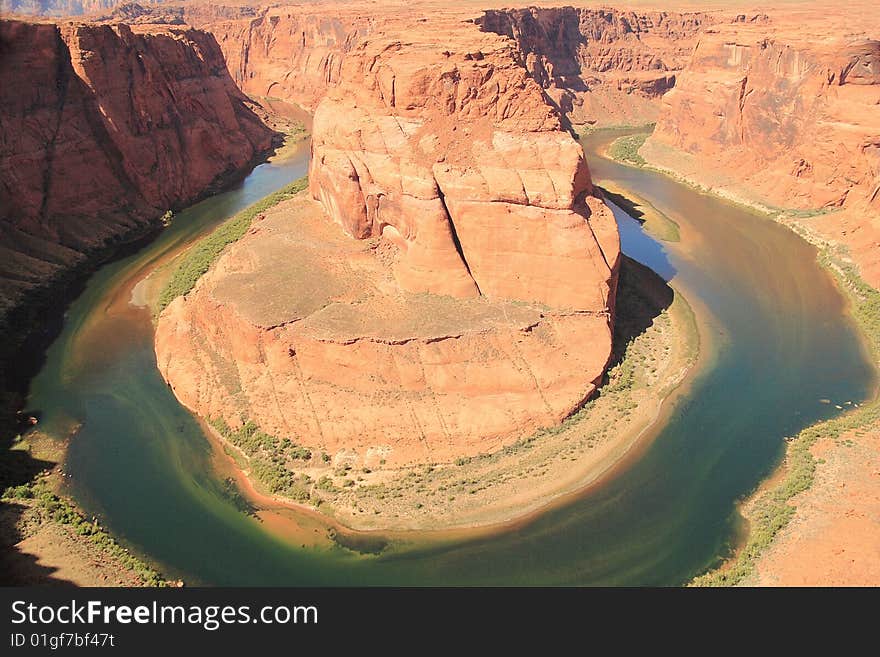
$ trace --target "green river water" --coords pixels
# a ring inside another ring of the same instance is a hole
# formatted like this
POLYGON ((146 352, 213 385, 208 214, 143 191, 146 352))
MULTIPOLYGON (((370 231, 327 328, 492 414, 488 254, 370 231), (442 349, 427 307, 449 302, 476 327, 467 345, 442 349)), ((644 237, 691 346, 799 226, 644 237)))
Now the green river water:
POLYGON ((29 407, 42 413, 41 428, 60 437, 78 428, 71 439, 66 466, 71 494, 118 537, 169 575, 194 583, 222 585, 337 585, 356 584, 435 585, 673 585, 683 583, 728 552, 737 530, 736 502, 771 472, 782 454, 784 439, 810 423, 841 411, 819 399, 860 402, 872 393, 876 381, 832 278, 816 262, 814 249, 779 224, 690 189, 658 174, 619 165, 592 154, 610 135, 599 133, 584 140, 594 179, 613 180, 642 196, 681 225, 681 243, 658 243, 645 234, 638 223, 615 208, 624 251, 688 292, 688 299, 700 309, 713 352, 684 395, 678 397, 654 440, 605 481, 521 523, 476 535, 398 537, 380 554, 363 554, 341 547, 300 548, 270 533, 259 522, 237 510, 224 493, 222 478, 212 466, 212 449, 195 419, 178 404, 156 369, 149 312, 129 305, 132 285, 161 259, 240 209, 306 172, 307 151, 257 167, 241 185, 178 214, 170 228, 138 253, 100 268, 68 311, 62 333, 48 351, 46 364, 32 383, 29 407))

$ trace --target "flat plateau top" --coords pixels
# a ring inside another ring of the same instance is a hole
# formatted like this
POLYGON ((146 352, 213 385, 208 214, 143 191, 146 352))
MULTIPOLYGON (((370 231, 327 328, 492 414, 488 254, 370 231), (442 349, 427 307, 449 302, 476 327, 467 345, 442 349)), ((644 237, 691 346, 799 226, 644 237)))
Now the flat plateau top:
POLYGON ((323 214, 320 205, 303 194, 269 210, 264 217, 256 219, 247 235, 226 250, 204 282, 215 302, 231 306, 250 323, 265 328, 285 326, 314 338, 341 342, 367 339, 394 342, 416 339, 434 339, 488 331, 500 327, 525 329, 538 323, 549 310, 537 304, 509 301, 493 301, 485 298, 465 299, 429 294, 412 294, 400 290, 392 274, 394 253, 377 239, 357 240, 347 236, 323 214))

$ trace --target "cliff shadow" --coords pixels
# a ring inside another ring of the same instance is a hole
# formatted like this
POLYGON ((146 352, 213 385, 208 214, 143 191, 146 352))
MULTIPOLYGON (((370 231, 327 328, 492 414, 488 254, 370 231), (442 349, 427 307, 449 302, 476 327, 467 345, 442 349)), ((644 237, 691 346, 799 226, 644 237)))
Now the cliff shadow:
POLYGON ((617 293, 615 305, 615 319, 612 340, 612 355, 607 369, 613 368, 622 361, 628 345, 636 338, 652 326, 655 319, 673 303, 674 291, 663 278, 648 267, 625 255, 621 254, 617 293))
POLYGON ((0 531, 2 531, 2 545, 0 545, 0 586, 37 586, 74 587, 75 583, 56 575, 58 568, 41 564, 39 555, 30 553, 17 544, 25 538, 20 528, 24 517, 34 512, 22 503, 5 500, 0 506, 0 531))
POLYGON ((31 508, 26 499, 14 500, 16 487, 27 487, 42 473, 54 467, 56 463, 33 457, 27 448, 22 448, 17 417, 14 413, 5 413, 3 420, 3 426, 0 432, 0 491, 4 492, 10 489, 10 496, 4 496, 0 503, 0 586, 51 585, 71 585, 67 581, 54 577, 55 568, 40 565, 36 556, 24 552, 18 544, 26 538, 26 527, 36 525, 42 521, 34 515, 41 511, 31 508))

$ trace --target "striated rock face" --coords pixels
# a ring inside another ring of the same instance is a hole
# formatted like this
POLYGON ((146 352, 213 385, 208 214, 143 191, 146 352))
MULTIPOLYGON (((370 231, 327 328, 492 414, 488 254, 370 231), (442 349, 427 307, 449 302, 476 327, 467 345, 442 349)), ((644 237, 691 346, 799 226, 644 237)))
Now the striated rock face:
MULTIPOLYGON (((675 76, 685 65, 702 27, 714 21, 706 13, 640 12, 563 7, 492 10, 487 11, 447 8, 441 13, 427 13, 417 7, 379 12, 372 8, 344 4, 327 7, 279 7, 256 10, 241 7, 237 16, 231 8, 184 7, 185 21, 215 33, 237 85, 254 96, 277 96, 314 109, 326 90, 340 81, 342 57, 366 36, 374 33, 408 41, 411 34, 424 35, 451 18, 461 22, 473 21, 480 30, 512 39, 517 60, 541 86, 558 110, 575 124, 645 123, 656 120, 660 96, 675 84, 675 76)), ((153 9, 154 20, 168 21, 165 10, 153 9)))
MULTIPOLYGON (((397 464, 440 461, 493 450, 568 416, 593 392, 608 361, 620 244, 611 212, 595 197, 581 147, 562 127, 561 117, 523 65, 512 42, 454 17, 432 22, 430 33, 411 31, 412 20, 384 22, 362 37, 351 37, 325 83, 327 88, 314 113, 309 199, 298 198, 256 224, 253 233, 228 250, 192 293, 171 303, 159 320, 156 346, 160 369, 181 400, 199 414, 236 424, 249 417, 267 431, 355 462, 397 464)), ((312 88, 278 85, 286 93, 308 95, 312 88)))
POLYGON ((642 12, 567 7, 553 8, 530 7, 522 9, 489 10, 476 21, 481 28, 514 39, 524 64, 531 75, 546 91, 560 110, 575 124, 643 123, 656 120, 661 96, 675 85, 676 76, 684 67, 703 27, 714 22, 710 15, 702 13, 642 12))
POLYGON ((276 97, 295 102, 312 111, 330 86, 338 82, 341 62, 344 55, 360 37, 368 33, 376 18, 344 7, 338 9, 323 7, 318 11, 310 11, 299 8, 281 8, 264 10, 257 16, 225 16, 216 8, 193 7, 186 10, 186 21, 203 27, 214 34, 223 52, 231 75, 240 89, 255 97, 276 97))
POLYGON ((220 51, 212 36, 202 31, 149 28, 135 32, 127 26, 56 25, 1 21, 0 30, 0 188, 0 317, 29 292, 84 261, 85 255, 119 239, 141 233, 166 210, 193 201, 217 183, 240 173, 257 155, 271 146, 274 133, 262 124, 229 77, 220 51))
POLYGON ((350 236, 360 238, 383 235, 399 249, 394 270, 401 288, 414 292, 515 299, 595 311, 609 309, 612 274, 618 255, 616 225, 604 205, 590 194, 590 178, 580 145, 561 129, 559 115, 545 101, 540 88, 517 63, 506 42, 467 33, 467 40, 452 33, 441 41, 446 49, 438 53, 434 42, 403 44, 397 40, 369 39, 348 54, 341 69, 341 83, 331 89, 315 111, 310 178, 311 192, 350 236))
POLYGON ((744 22, 717 25, 702 37, 690 64, 673 91, 663 97, 664 108, 655 131, 640 153, 651 162, 674 170, 702 184, 746 200, 780 208, 837 211, 810 221, 810 226, 829 237, 848 244, 870 280, 880 283, 880 227, 877 220, 880 204, 880 40, 861 36, 810 36, 809 26, 798 32, 783 31, 765 20, 759 24, 744 22))

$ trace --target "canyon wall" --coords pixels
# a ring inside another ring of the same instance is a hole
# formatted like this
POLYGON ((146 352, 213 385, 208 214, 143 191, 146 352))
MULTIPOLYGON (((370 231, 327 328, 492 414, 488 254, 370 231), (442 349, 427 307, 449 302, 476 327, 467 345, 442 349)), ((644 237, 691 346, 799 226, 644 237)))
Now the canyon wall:
MULTIPOLYGON (((111 9, 120 4, 120 0, 0 0, 0 12, 25 16, 66 17, 86 15, 111 9)), ((168 0, 141 0, 140 4, 146 6, 162 4, 168 0)))
POLYGON ((343 55, 380 19, 371 14, 353 10, 347 7, 322 7, 318 10, 285 7, 261 9, 256 16, 249 15, 252 10, 242 8, 240 16, 235 16, 233 10, 224 11, 219 8, 194 6, 186 8, 185 21, 203 27, 215 36, 222 50, 233 80, 246 93, 255 97, 273 97, 296 103, 312 111, 331 85, 338 83, 343 55))
MULTIPOLYGON (((296 44, 288 61, 332 63, 313 120, 310 196, 280 207, 256 223, 249 235, 226 252, 193 292, 172 302, 160 317, 156 343, 159 368, 183 403, 205 417, 222 418, 233 427, 250 418, 268 432, 356 464, 437 462, 493 451, 570 414, 596 389, 609 357, 620 244, 612 214, 594 193, 581 147, 564 128, 562 117, 522 64, 514 43, 454 15, 434 18, 424 30, 413 29, 413 16, 375 21, 365 33, 344 32, 343 50, 305 52, 296 44), (265 300, 285 288, 283 299, 265 300)), ((305 99, 316 87, 278 83, 282 92, 305 99)), ((279 62, 287 58, 280 46, 266 51, 279 62)), ((279 78, 254 76, 261 88, 279 78)), ((251 23, 260 30, 272 21, 251 23)))
MULTIPOLYGON (((483 31, 512 39, 518 62, 544 90, 556 108, 574 124, 642 124, 656 120, 661 96, 675 84, 676 76, 688 60, 701 29, 715 20, 705 13, 642 12, 564 7, 511 9, 482 11, 480 7, 446 8, 440 13, 398 7, 382 13, 369 6, 341 4, 318 7, 294 7, 240 8, 187 5, 180 12, 186 22, 211 31, 218 39, 236 84, 253 96, 276 96, 314 109, 324 92, 340 80, 342 57, 363 37, 372 33, 396 36, 406 42, 410 33, 416 34, 452 17, 459 22, 473 22, 483 31)), ((138 20, 172 21, 169 10, 152 8, 138 20)))
POLYGON ((715 20, 707 13, 645 12, 567 7, 553 8, 530 7, 521 9, 488 10, 476 22, 482 29, 509 37, 515 41, 524 66, 573 124, 640 124, 655 121, 659 111, 659 98, 675 85, 676 77, 686 64, 701 30, 715 20))
POLYGON ((831 239, 848 245, 870 281, 880 283, 880 94, 880 41, 863 34, 810 36, 807 27, 800 32, 784 31, 766 17, 753 21, 737 21, 717 25, 706 31, 674 90, 663 97, 664 108, 655 131, 640 152, 651 163, 672 170, 703 185, 737 198, 777 208, 798 210, 800 215, 818 215, 804 224, 831 239))
MULTIPOLYGON (((220 49, 211 35, 198 30, 77 24, 35 24, 0 20, 0 186, 0 321, 25 301, 33 303, 36 292, 86 262, 88 256, 120 240, 146 233, 166 210, 189 203, 245 169, 261 153, 270 148, 275 136, 252 111, 249 100, 237 89, 228 74, 220 49)), ((16 329, 16 341, 26 330, 26 321, 16 329)))

